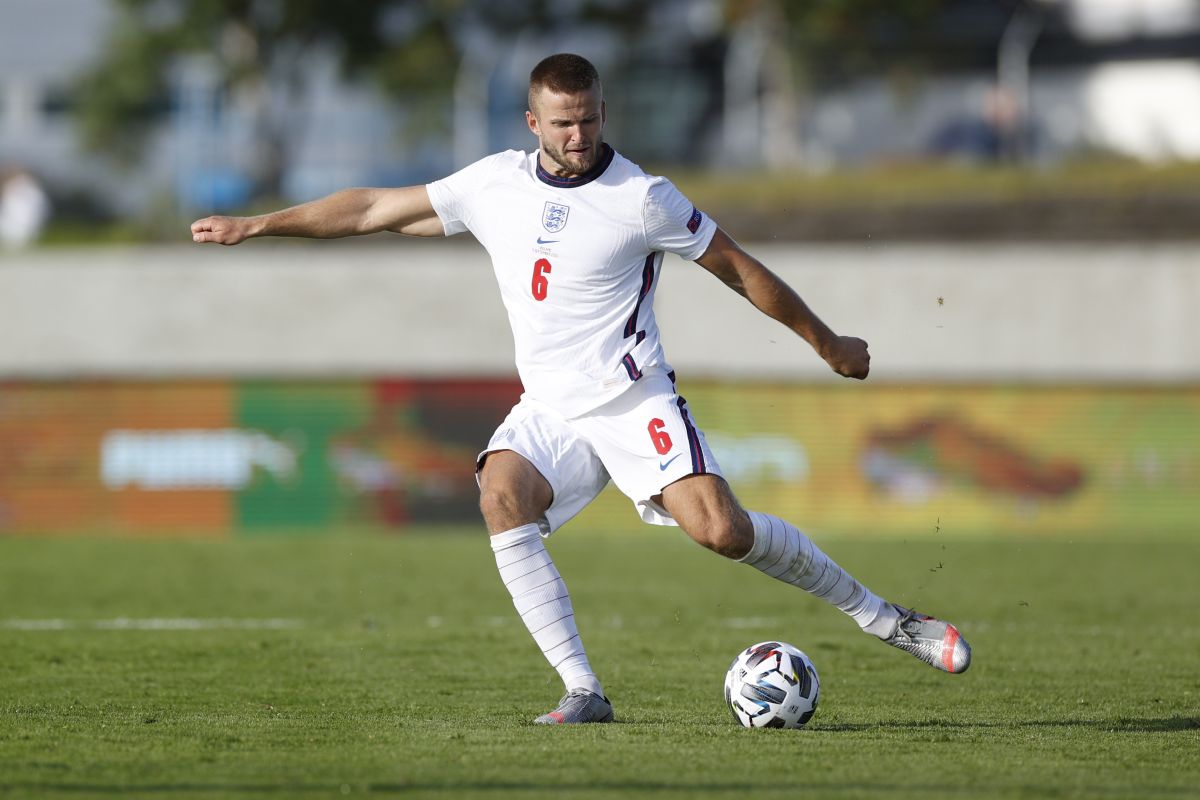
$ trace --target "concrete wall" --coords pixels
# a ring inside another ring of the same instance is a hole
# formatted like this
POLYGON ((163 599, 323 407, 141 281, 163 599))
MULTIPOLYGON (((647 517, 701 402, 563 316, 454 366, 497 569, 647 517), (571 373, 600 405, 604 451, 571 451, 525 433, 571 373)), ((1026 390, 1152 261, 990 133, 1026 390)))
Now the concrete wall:
MULTIPOLYGON (((298 376, 512 374, 512 341, 486 254, 470 241, 430 242, 383 237, 368 241, 316 243, 259 240, 234 248, 189 246, 90 250, 52 249, 0 256, 0 378, 259 375, 298 376)), ((1194 314, 1200 303, 1200 253, 1194 245, 1145 243, 1116 245, 803 247, 759 244, 748 248, 789 282, 836 331, 866 338, 871 344, 875 379, 1191 382, 1200 380, 1200 336, 1194 314)), ((684 376, 750 377, 789 380, 835 379, 808 347, 694 265, 668 255, 656 307, 669 359, 684 376)))

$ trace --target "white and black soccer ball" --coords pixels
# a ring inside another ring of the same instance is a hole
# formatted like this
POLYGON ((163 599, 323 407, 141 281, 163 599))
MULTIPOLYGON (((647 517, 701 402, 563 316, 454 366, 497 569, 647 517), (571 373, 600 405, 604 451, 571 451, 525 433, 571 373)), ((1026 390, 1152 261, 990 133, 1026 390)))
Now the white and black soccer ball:
POLYGON ((753 645, 738 655, 731 664, 725 680, 725 699, 735 719, 743 726, 753 728, 800 728, 807 724, 817 707, 819 696, 819 679, 814 665, 805 653, 790 644, 773 641, 753 645))

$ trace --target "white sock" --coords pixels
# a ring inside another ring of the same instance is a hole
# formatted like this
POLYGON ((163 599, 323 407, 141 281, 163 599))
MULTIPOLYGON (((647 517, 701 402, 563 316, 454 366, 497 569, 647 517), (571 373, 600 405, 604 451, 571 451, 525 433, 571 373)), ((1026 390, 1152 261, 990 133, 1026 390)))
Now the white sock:
POLYGON ((868 590, 825 554, 799 530, 785 521, 773 516, 756 512, 748 512, 754 528, 755 538, 751 550, 740 561, 756 568, 772 577, 803 589, 835 606, 850 616, 865 631, 882 638, 890 637, 900 616, 893 606, 868 590))
POLYGON ((573 609, 567 589, 545 547, 538 523, 532 523, 491 536, 491 544, 501 577, 521 618, 548 661, 559 673, 568 691, 584 689, 603 697, 603 690, 589 663, 574 621, 573 609))

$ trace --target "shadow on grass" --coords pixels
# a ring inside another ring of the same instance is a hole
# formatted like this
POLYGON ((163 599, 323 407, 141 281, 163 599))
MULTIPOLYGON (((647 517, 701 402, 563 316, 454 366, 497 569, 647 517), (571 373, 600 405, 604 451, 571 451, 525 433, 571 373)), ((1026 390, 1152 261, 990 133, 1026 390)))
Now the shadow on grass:
POLYGON ((956 730, 993 730, 1009 728, 1087 728, 1100 732, 1123 733, 1171 733, 1200 730, 1200 717, 1175 716, 1161 718, 1122 718, 1102 720, 1087 719, 1033 720, 1006 722, 961 722, 942 720, 932 720, 897 722, 835 724, 814 726, 813 730, 823 733, 853 732, 879 730, 949 729, 956 730))
MULTIPOLYGON (((206 782, 148 783, 85 783, 24 781, 0 783, 0 797, 11 792, 38 798, 52 792, 66 795, 133 797, 143 795, 226 796, 242 795, 321 796, 372 794, 459 796, 482 795, 549 796, 625 793, 635 796, 653 794, 698 797, 709 795, 795 793, 795 785, 772 786, 742 781, 694 781, 603 780, 582 784, 502 780, 492 782, 461 780, 449 775, 444 782, 371 782, 337 783, 324 782, 232 783, 206 782)), ((1029 728, 1087 728, 1097 732, 1127 734, 1182 733, 1200 731, 1200 717, 1174 715, 1160 718, 1137 718, 1057 720, 1031 720, 1016 722, 966 722, 939 720, 821 725, 813 728, 812 734, 830 734, 872 731, 988 731, 1029 728)), ((972 787, 943 782, 926 784, 805 780, 805 789, 827 796, 858 795, 866 793, 939 796, 960 795, 972 787)), ((1192 787, 1138 785, 1135 797, 1195 797, 1197 791, 1192 787)), ((1064 790, 1061 785, 1016 784, 991 788, 1005 794, 1056 795, 1064 790)), ((1128 784, 1071 786, 1071 792, 1082 792, 1084 796, 1131 796, 1128 784)), ((786 731, 760 731, 768 735, 788 735, 786 731)))
MULTIPOLYGON (((498 794, 557 797, 620 793, 635 797, 651 794, 668 794, 686 797, 734 793, 796 796, 797 788, 793 785, 768 786, 744 782, 679 783, 629 780, 601 781, 578 785, 549 782, 496 781, 492 782, 447 780, 442 782, 332 784, 328 783, 228 783, 88 784, 0 783, 0 791, 32 791, 41 796, 48 792, 97 796, 180 795, 220 796, 277 794, 290 797, 313 794, 328 796, 364 794, 463 796, 498 794)), ((827 796, 846 794, 860 797, 864 793, 941 796, 963 796, 964 791, 974 792, 975 787, 942 783, 819 782, 805 781, 805 790, 827 796)), ((1138 786, 1135 797, 1196 796, 1193 787, 1162 787, 1138 786)), ((1071 787, 1085 796, 1130 796, 1129 786, 1092 785, 1071 787)), ((1008 789, 1026 795, 1053 796, 1062 791, 1062 786, 1018 784, 1008 789)))

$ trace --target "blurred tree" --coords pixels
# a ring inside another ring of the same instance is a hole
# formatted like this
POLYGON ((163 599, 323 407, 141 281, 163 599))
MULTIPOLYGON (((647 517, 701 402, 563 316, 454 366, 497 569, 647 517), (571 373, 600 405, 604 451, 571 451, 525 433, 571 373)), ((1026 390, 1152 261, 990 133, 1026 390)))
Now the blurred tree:
POLYGON ((920 37, 922 28, 946 3, 941 0, 811 0, 807 2, 789 2, 785 0, 781 4, 794 35, 795 53, 803 59, 807 72, 823 74, 829 78, 852 74, 878 61, 880 45, 884 43, 910 42, 920 37))
POLYGON ((1002 28, 1018 8, 1037 4, 1037 0, 780 0, 780 6, 789 24, 794 55, 810 80, 824 84, 887 71, 919 72, 934 66, 966 66, 981 56, 994 64, 994 47, 1002 28))
MULTIPOLYGON (((189 59, 201 59, 225 105, 248 111, 254 127, 253 194, 276 197, 289 158, 288 143, 296 141, 293 111, 302 95, 313 52, 334 52, 346 77, 369 81, 404 102, 410 133, 450 132, 449 102, 459 79, 474 80, 469 57, 527 36, 608 30, 647 60, 664 55, 662 21, 670 20, 676 37, 690 35, 682 21, 702 0, 669 0, 661 5, 634 0, 355 0, 339 3, 322 0, 110 0, 118 12, 104 54, 80 81, 75 106, 86 145, 135 165, 143 155, 148 134, 162 126, 165 111, 178 100, 179 70, 189 59)), ((806 89, 884 68, 896 74, 917 74, 932 48, 924 46, 948 8, 984 4, 1005 12, 1025 0, 712 0, 719 21, 692 68, 705 76, 719 98, 702 121, 707 126, 720 114, 719 132, 729 163, 759 163, 766 153, 784 166, 795 162, 798 107, 806 89)))
POLYGON ((724 65, 721 161, 731 166, 804 167, 807 151, 802 140, 807 97, 864 76, 889 78, 900 96, 914 88, 920 77, 943 66, 979 66, 981 56, 985 67, 995 63, 995 41, 1015 9, 1036 0, 723 0, 723 26, 729 53, 724 65))
POLYGON ((546 0, 512 3, 484 0, 358 0, 337 3, 326 0, 113 0, 118 12, 105 53, 79 82, 76 107, 85 143, 94 150, 111 153, 130 165, 139 161, 147 135, 162 121, 162 112, 171 105, 172 71, 186 56, 205 55, 215 66, 220 88, 256 110, 256 136, 262 147, 255 177, 257 195, 277 195, 286 156, 286 123, 268 100, 268 88, 298 93, 306 79, 305 61, 317 46, 335 51, 345 75, 372 81, 413 108, 412 120, 429 125, 445 124, 444 108, 462 57, 479 34, 504 38, 520 31, 545 32, 588 23, 630 32, 639 29, 647 5, 636 0, 580 0, 571 4, 546 0))
MULTIPOLYGON (((802 139, 804 97, 819 88, 885 65, 894 71, 903 63, 878 57, 884 43, 904 43, 920 37, 925 27, 949 4, 946 0, 723 0, 722 28, 728 44, 727 55, 721 67, 723 76, 720 161, 730 167, 794 168, 805 164, 802 139)), ((905 56, 921 55, 919 47, 905 56)))

